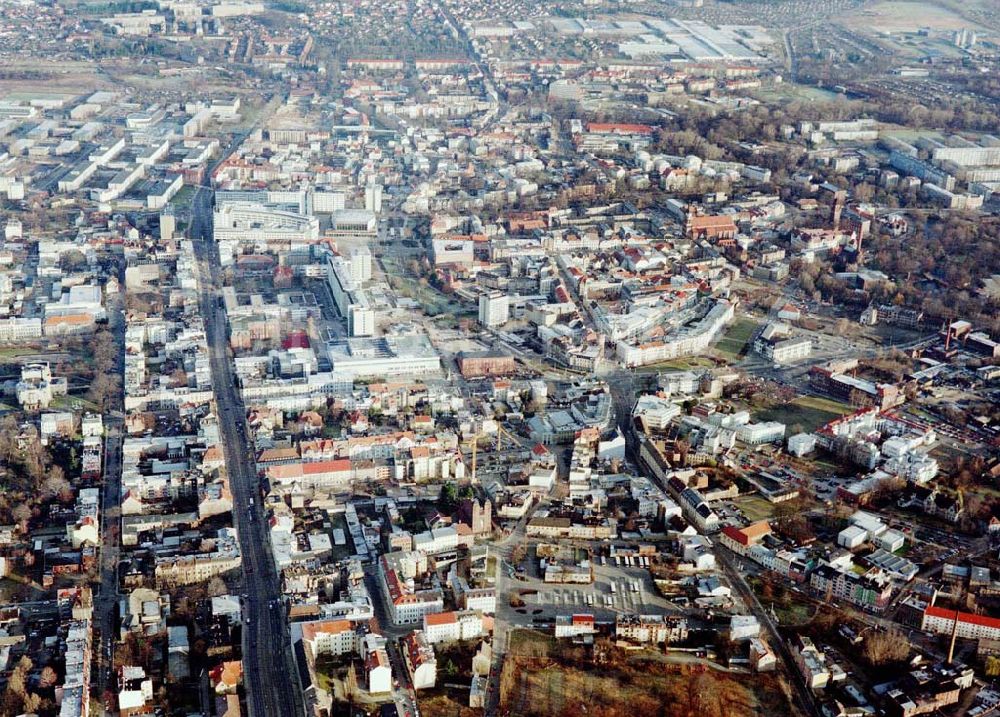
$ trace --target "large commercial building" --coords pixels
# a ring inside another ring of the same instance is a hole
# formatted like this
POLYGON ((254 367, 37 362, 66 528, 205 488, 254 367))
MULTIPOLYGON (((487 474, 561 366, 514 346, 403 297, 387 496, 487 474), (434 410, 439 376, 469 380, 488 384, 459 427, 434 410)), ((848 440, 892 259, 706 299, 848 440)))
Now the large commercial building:
POLYGON ((375 313, 361 284, 371 278, 371 256, 369 250, 365 249, 354 253, 349 260, 339 256, 329 255, 326 268, 327 280, 331 294, 342 317, 346 320, 349 336, 354 337, 372 336, 375 332, 375 313))
POLYGON ((319 239, 319 221, 314 217, 288 211, 273 209, 261 204, 234 202, 217 206, 213 214, 214 233, 216 241, 240 244, 297 244, 314 242, 319 239))
POLYGON ((377 227, 377 221, 374 213, 366 210, 346 209, 331 213, 331 228, 334 235, 347 236, 371 236, 375 234, 377 227))
POLYGON ((479 352, 463 352, 459 354, 457 359, 460 372, 467 378, 510 375, 516 371, 516 365, 513 357, 494 351, 481 351, 479 352))
POLYGON ((329 342, 326 346, 333 373, 358 377, 385 377, 421 376, 439 373, 441 367, 439 356, 425 336, 420 334, 373 338, 355 338, 329 342))
POLYGON ((41 338, 42 334, 42 323, 40 318, 9 318, 0 321, 0 343, 9 343, 41 338))
POLYGON ((627 367, 643 366, 697 353, 706 349, 718 336, 721 331, 734 317, 734 306, 728 301, 719 299, 703 317, 656 341, 644 344, 632 344, 622 341, 617 344, 617 354, 620 361, 627 367))

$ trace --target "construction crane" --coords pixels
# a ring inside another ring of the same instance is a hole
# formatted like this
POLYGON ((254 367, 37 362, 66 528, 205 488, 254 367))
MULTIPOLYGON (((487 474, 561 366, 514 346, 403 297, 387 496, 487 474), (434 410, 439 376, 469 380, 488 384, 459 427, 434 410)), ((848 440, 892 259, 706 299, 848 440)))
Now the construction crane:
MULTIPOLYGON (((472 484, 477 484, 477 469, 478 447, 479 441, 487 435, 484 431, 478 431, 471 439, 472 454, 471 461, 471 475, 470 479, 472 484)), ((505 435, 512 444, 520 448, 523 448, 523 444, 520 439, 504 429, 501 425, 497 424, 495 447, 495 452, 501 452, 503 444, 502 440, 505 435)))

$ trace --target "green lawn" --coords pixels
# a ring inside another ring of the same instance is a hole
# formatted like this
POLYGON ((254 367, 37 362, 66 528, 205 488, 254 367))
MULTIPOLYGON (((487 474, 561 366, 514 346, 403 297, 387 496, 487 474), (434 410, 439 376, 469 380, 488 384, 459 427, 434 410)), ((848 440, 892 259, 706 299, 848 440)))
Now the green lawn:
POLYGON ((810 621, 811 615, 811 611, 808 605, 792 601, 787 603, 777 604, 773 606, 780 625, 789 626, 802 625, 810 621))
POLYGON ((188 185, 184 185, 174 196, 171 200, 171 204, 173 204, 176 209, 187 209, 190 205, 195 193, 195 187, 188 185))
POLYGON ((752 318, 741 317, 728 329, 723 337, 714 347, 716 352, 723 355, 731 360, 738 358, 743 352, 748 342, 758 327, 758 322, 752 318))
POLYGON ((33 354, 38 352, 38 349, 27 347, 20 347, 15 346, 0 348, 0 359, 11 359, 33 354))
POLYGON ((711 360, 703 357, 692 356, 692 357, 679 358, 636 368, 635 373, 650 373, 668 370, 687 370, 697 368, 704 368, 711 367, 715 365, 711 360))
POLYGON ((64 396, 53 399, 52 408, 67 410, 76 410, 83 409, 91 412, 100 413, 101 409, 98 405, 84 398, 75 396, 64 396))
POLYGON ((853 410, 851 406, 827 399, 810 396, 802 396, 787 404, 772 407, 758 412, 753 416, 756 421, 777 421, 785 424, 790 427, 799 426, 804 432, 811 432, 823 425, 853 410))
POLYGON ((755 522, 762 520, 771 518, 774 512, 774 505, 765 499, 755 495, 751 495, 737 498, 734 502, 746 516, 750 521, 755 522))

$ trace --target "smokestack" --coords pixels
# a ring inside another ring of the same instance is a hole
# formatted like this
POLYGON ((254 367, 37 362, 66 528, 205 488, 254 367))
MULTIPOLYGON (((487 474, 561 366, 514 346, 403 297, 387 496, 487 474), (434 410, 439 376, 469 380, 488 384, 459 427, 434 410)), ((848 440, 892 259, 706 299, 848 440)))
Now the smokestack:
POLYGON ((951 665, 953 662, 955 646, 956 644, 960 613, 956 608, 952 632, 947 659, 947 664, 951 665))

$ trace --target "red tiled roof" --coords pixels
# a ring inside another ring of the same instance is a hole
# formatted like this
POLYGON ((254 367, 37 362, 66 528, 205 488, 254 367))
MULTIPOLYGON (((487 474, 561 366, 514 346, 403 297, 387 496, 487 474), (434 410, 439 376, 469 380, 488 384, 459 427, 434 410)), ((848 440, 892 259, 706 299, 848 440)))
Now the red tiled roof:
POLYGON ((749 539, 742 531, 732 526, 726 526, 722 528, 722 533, 734 541, 744 546, 749 545, 749 539))
MULTIPOLYGON (((966 623, 1000 630, 1000 619, 986 616, 962 612, 958 612, 958 618, 960 623, 966 623)), ((930 606, 925 609, 925 615, 932 617, 953 620, 955 619, 956 611, 935 606, 930 606)))
POLYGON ((444 612, 440 613, 434 613, 425 615, 425 620, 427 625, 441 625, 452 624, 456 622, 456 617, 454 612, 444 612))

